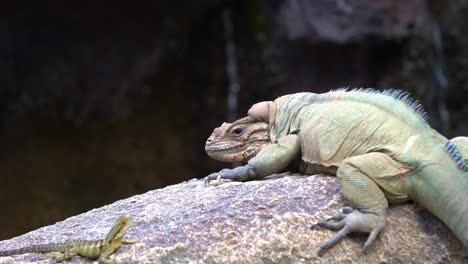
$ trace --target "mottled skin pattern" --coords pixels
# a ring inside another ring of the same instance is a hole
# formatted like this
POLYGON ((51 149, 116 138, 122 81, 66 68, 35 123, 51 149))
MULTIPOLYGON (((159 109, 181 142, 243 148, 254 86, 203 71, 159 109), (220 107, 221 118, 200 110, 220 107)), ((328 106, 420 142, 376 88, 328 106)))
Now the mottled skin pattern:
POLYGON ((68 260, 77 255, 93 259, 98 259, 99 263, 114 263, 108 257, 119 248, 122 243, 133 243, 138 240, 124 240, 123 236, 133 220, 131 217, 122 216, 116 222, 107 235, 105 239, 99 240, 73 240, 62 243, 37 245, 18 249, 4 251, 0 251, 0 256, 7 256, 28 253, 41 253, 54 252, 48 256, 48 257, 60 262, 68 260))
POLYGON ((252 106, 246 117, 229 124, 225 123, 214 131, 205 144, 209 156, 219 160, 248 162, 245 166, 222 170, 205 178, 205 185, 215 179, 227 179, 238 181, 258 179, 290 168, 306 174, 329 173, 338 175, 344 196, 355 208, 346 207, 332 217, 319 221, 317 225, 338 231, 332 238, 320 246, 319 255, 350 233, 355 232, 371 233, 363 247, 365 252, 385 225, 386 213, 389 203, 397 204, 412 200, 422 205, 445 223, 468 249, 468 137, 458 137, 449 141, 426 123, 424 114, 417 102, 412 102, 407 93, 400 91, 376 91, 369 88, 349 91, 339 90, 323 94, 301 93, 282 96, 275 100, 258 103, 252 106))

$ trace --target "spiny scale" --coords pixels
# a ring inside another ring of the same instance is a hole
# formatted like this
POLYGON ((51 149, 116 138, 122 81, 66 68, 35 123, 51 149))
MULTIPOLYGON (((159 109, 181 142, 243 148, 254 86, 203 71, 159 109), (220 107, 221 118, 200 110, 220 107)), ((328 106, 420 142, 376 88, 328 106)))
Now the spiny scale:
POLYGON ((464 163, 463 157, 460 154, 459 150, 458 150, 456 145, 450 141, 447 141, 444 146, 444 147, 446 150, 450 155, 450 156, 454 158, 459 168, 468 173, 468 165, 467 167, 464 163))
POLYGON ((409 107, 423 120, 427 123, 429 119, 428 115, 424 110, 422 106, 418 101, 411 98, 411 94, 409 92, 397 89, 393 89, 379 90, 372 88, 355 88, 351 89, 345 88, 339 88, 330 92, 338 91, 353 92, 359 92, 373 94, 379 94, 392 97, 396 100, 400 101, 404 103, 409 107))

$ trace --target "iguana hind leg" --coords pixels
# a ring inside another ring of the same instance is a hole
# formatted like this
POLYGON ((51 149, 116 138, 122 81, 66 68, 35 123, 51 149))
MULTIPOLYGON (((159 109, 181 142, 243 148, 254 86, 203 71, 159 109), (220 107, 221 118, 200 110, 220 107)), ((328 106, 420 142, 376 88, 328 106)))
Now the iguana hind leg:
POLYGON ((334 230, 340 229, 331 239, 321 245, 318 254, 322 255, 324 251, 338 242, 348 234, 354 232, 362 232, 370 234, 363 248, 365 253, 372 243, 383 228, 385 224, 386 214, 388 203, 386 195, 397 201, 401 201, 407 199, 402 184, 404 180, 401 176, 404 176, 408 169, 404 166, 387 155, 382 153, 371 153, 363 155, 347 158, 340 165, 337 172, 344 196, 348 200, 356 207, 356 210, 343 210, 343 216, 331 219, 339 222, 318 221, 317 225, 334 230))

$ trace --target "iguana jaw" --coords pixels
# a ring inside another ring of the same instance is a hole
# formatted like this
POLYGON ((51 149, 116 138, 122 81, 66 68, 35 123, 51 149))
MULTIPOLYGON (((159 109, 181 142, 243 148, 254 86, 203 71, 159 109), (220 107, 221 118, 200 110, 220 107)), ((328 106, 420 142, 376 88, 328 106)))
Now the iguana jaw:
MULTIPOLYGON (((217 152, 224 152, 235 151, 245 146, 245 144, 233 145, 225 144, 227 145, 222 145, 210 146, 206 145, 205 147, 205 151, 208 153, 217 152)), ((227 142, 225 143, 230 143, 228 142, 227 142)))
POLYGON ((246 162, 253 157, 265 146, 269 143, 268 126, 266 122, 254 120, 250 117, 246 117, 231 123, 223 123, 220 127, 216 128, 206 142, 205 150, 209 156, 217 160, 228 162, 246 162), (242 131, 240 134, 235 132, 240 130, 242 131))
POLYGON ((243 158, 240 154, 242 152, 241 149, 246 145, 244 144, 240 144, 242 145, 237 145, 231 146, 227 145, 213 146, 205 146, 205 150, 209 156, 217 160, 227 162, 241 162, 243 158))
POLYGON ((268 144, 268 142, 262 141, 257 141, 247 144, 243 144, 232 146, 224 145, 226 146, 206 146, 205 150, 209 156, 217 160, 227 162, 246 162, 256 155, 264 146, 268 144))

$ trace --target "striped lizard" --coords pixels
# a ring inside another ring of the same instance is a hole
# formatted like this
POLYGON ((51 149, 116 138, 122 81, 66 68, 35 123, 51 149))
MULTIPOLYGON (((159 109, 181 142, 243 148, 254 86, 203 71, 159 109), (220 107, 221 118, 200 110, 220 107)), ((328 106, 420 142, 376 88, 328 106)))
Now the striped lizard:
POLYGON ((122 243, 135 243, 138 239, 128 240, 123 239, 124 234, 131 224, 133 220, 131 217, 121 216, 116 222, 103 240, 86 240, 80 239, 67 241, 63 243, 45 244, 4 251, 0 251, 0 256, 8 256, 27 253, 44 253, 53 252, 46 257, 51 258, 59 262, 66 260, 68 260, 77 255, 93 259, 98 259, 100 264, 114 263, 108 257, 119 248, 122 243))

